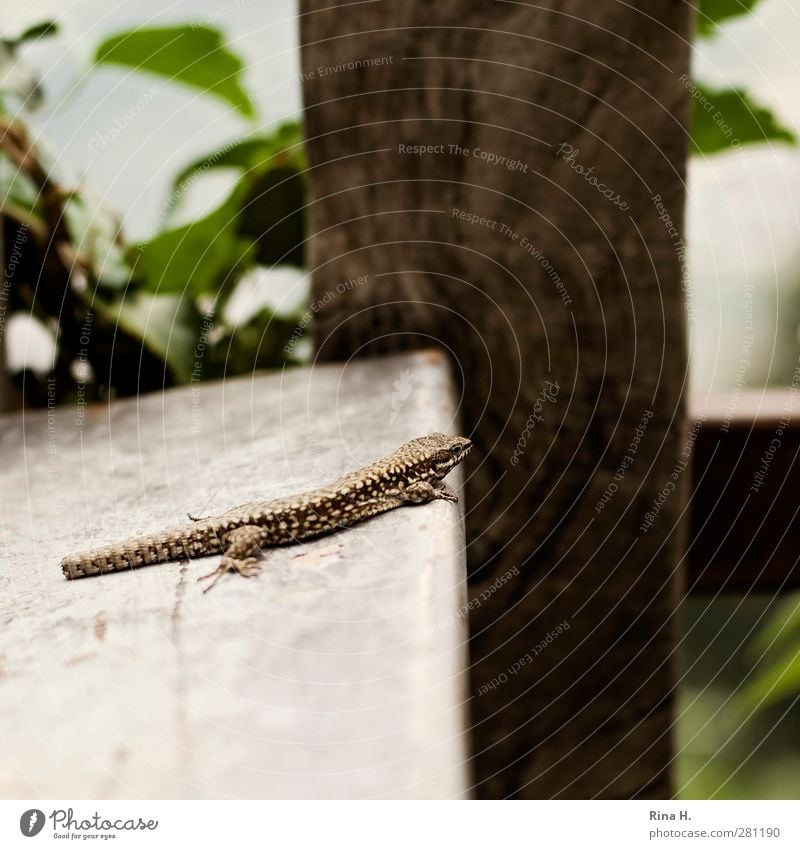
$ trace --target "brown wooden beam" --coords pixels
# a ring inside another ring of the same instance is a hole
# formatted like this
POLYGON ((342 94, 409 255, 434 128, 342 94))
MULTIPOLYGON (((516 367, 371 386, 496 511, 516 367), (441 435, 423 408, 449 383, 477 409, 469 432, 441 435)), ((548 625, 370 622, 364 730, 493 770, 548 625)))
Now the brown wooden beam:
MULTIPOLYGON (((389 350, 438 344, 450 353, 463 386, 461 424, 475 444, 465 483, 470 581, 471 677, 475 794, 484 797, 660 797, 669 796, 679 565, 683 558, 686 473, 671 479, 685 438, 685 332, 681 261, 687 136, 690 4, 664 0, 648 4, 547 0, 531 3, 487 3, 483 0, 349 2, 345 0, 302 0, 300 7, 308 169, 308 253, 313 282, 315 357, 338 361, 389 350), (641 530, 642 514, 667 485, 674 490, 652 527, 641 530)), ((398 395, 415 377, 397 373, 398 395)))
POLYGON ((800 588, 800 398, 796 384, 793 389, 760 391, 694 398, 693 409, 696 433, 693 491, 691 501, 691 541, 687 556, 687 591, 696 593, 778 591, 800 588))

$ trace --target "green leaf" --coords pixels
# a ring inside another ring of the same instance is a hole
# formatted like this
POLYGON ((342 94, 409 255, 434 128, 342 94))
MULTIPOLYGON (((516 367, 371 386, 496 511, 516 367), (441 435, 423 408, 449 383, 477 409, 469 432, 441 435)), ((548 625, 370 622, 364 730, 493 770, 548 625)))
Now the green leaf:
POLYGON ((285 264, 303 265, 304 255, 305 225, 304 214, 306 199, 304 172, 306 163, 300 123, 292 122, 283 125, 270 135, 246 139, 224 147, 191 163, 176 179, 170 205, 173 209, 185 190, 199 175, 212 168, 241 168, 242 174, 234 193, 242 214, 238 217, 237 232, 240 237, 256 244, 256 258, 262 265, 285 264))
POLYGON ((786 698, 796 696, 800 689, 800 646, 792 646, 791 648, 754 675, 747 684, 738 700, 741 706, 750 711, 762 710, 786 698))
POLYGON ((129 251, 129 261, 135 265, 135 275, 149 291, 162 293, 217 294, 223 284, 233 280, 251 261, 254 249, 252 242, 241 237, 238 232, 240 193, 235 190, 229 199, 218 208, 204 217, 185 225, 159 234, 129 251))
POLYGON ((796 144, 796 138, 791 131, 779 123, 771 111, 755 103, 742 89, 732 89, 716 91, 696 83, 692 88, 692 108, 691 131, 694 152, 707 155, 748 144, 776 141, 796 144))
POLYGON ((256 164, 263 148, 263 140, 258 138, 235 142, 231 145, 227 145, 187 165, 176 177, 173 184, 173 189, 178 190, 206 171, 217 168, 240 168, 247 169, 256 164))
POLYGON ((763 655, 760 665, 749 681, 738 700, 743 711, 762 710, 786 698, 800 693, 800 594, 794 593, 782 599, 772 606, 768 618, 748 647, 747 652, 751 659, 763 655))
POLYGON ((253 105, 241 81, 243 66, 241 59, 224 45, 221 33, 213 28, 195 25, 134 30, 120 33, 107 39, 96 49, 95 62, 99 64, 116 64, 151 73, 202 91, 223 100, 251 119, 255 113, 253 105))
POLYGON ((257 244, 256 260, 262 265, 287 264, 302 266, 304 262, 305 232, 305 182, 301 174, 291 167, 270 170, 251 185, 244 204, 244 213, 240 232, 257 244))
POLYGON ((198 175, 212 168, 237 167, 246 172, 253 170, 261 172, 277 167, 292 165, 299 171, 305 170, 306 164, 304 149, 302 143, 302 128, 299 122, 288 122, 278 127, 274 133, 236 141, 226 145, 190 163, 177 176, 173 184, 173 192, 180 191, 184 184, 193 179, 198 175))
POLYGON ((800 646, 800 593, 792 593, 782 597, 771 607, 766 620, 748 646, 748 656, 757 657, 767 652, 774 652, 792 645, 800 646))
POLYGON ((95 305, 110 319, 116 322, 125 332, 141 340, 148 349, 166 363, 177 382, 189 382, 194 366, 194 351, 201 333, 201 321, 198 313, 189 299, 176 295, 155 295, 145 292, 129 292, 123 298, 111 303, 95 301, 95 305))
POLYGON ((705 37, 715 34, 721 22, 729 18, 738 16, 748 13, 760 0, 699 0, 697 15, 697 28, 700 35, 705 37))
POLYGON ((49 20, 35 25, 29 28, 12 41, 15 46, 19 46, 25 42, 51 36, 58 34, 58 26, 55 21, 49 20))

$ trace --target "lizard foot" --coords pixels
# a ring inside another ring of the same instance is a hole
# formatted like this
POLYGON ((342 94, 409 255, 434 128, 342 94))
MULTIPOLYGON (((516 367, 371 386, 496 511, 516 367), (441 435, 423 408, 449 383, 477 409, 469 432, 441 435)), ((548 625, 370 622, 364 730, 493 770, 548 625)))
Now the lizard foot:
POLYGON ((456 495, 449 489, 442 484, 432 484, 426 481, 418 481, 407 486, 403 492, 402 496, 405 502, 410 503, 427 503, 433 500, 444 500, 457 503, 458 499, 456 495))
POLYGON ((198 577, 198 582, 207 580, 211 580, 209 584, 203 591, 205 593, 212 589, 223 575, 229 572, 234 572, 248 578, 258 575, 261 570, 261 566, 256 557, 250 557, 243 559, 232 558, 227 557, 223 557, 218 567, 208 574, 198 577))
POLYGON ((434 485, 435 493, 434 498, 448 501, 454 503, 458 503, 458 496, 444 484, 441 483, 437 485, 434 485))
POLYGON ((261 566, 257 560, 261 553, 259 544, 262 534, 262 529, 256 526, 241 526, 228 533, 224 540, 224 555, 218 567, 210 573, 201 577, 197 580, 211 580, 210 584, 204 589, 204 593, 209 591, 226 572, 235 572, 247 578, 255 576, 260 572, 261 566))

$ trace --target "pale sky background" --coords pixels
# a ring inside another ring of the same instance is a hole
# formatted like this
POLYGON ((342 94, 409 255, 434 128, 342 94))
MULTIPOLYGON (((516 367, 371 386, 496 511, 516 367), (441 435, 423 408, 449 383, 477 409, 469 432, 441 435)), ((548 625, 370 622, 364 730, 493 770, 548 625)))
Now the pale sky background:
MULTIPOLYGON (((753 358, 744 378, 749 385, 762 387, 770 374, 773 382, 788 384, 798 363, 798 327, 800 323, 800 148, 762 145, 742 148, 740 153, 725 153, 703 160, 690 161, 687 239, 697 316, 690 333, 694 387, 728 389, 735 383, 743 346, 745 286, 753 285, 753 358)), ((800 138, 800 0, 763 0, 754 13, 729 22, 714 40, 700 42, 694 56, 694 77, 717 88, 736 86, 746 88, 758 102, 770 107, 800 138)))
MULTIPOLYGON (((27 50, 27 58, 41 74, 47 100, 32 122, 59 172, 68 182, 82 177, 121 218, 127 238, 142 238, 162 210, 171 178, 188 161, 251 129, 249 125, 217 102, 148 77, 110 68, 96 70, 85 78, 93 48, 107 35, 127 27, 199 20, 211 16, 248 65, 246 80, 255 97, 265 127, 298 115, 301 108, 296 3, 290 0, 181 0, 165 6, 153 0, 113 4, 105 0, 23 0, 18 9, 0 11, 0 25, 12 33, 48 17, 60 21, 61 36, 27 50), (110 145, 93 153, 89 146, 97 131, 107 134, 136 108, 136 102, 154 85, 159 86, 153 98, 110 145), (285 83, 280 92, 270 95, 270 87, 285 83)), ((742 348, 745 286, 753 286, 754 357, 745 377, 750 385, 763 385, 771 371, 773 381, 788 383, 797 364, 800 311, 800 219, 796 200, 800 195, 800 149, 765 145, 690 163, 687 238, 696 314, 690 329, 694 387, 726 389, 734 384, 742 348)), ((800 135, 800 69, 796 58, 800 44, 800 0, 763 0, 756 12, 727 25, 713 41, 699 44, 694 61, 695 77, 716 87, 742 85, 800 135)), ((221 174, 192 197, 192 211, 216 204, 228 184, 221 174)))

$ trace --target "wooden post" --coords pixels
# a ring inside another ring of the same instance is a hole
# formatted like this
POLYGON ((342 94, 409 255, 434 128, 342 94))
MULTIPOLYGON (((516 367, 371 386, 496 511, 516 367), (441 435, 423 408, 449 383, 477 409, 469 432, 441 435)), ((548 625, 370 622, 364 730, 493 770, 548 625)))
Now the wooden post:
POLYGON ((696 443, 691 504, 691 532, 687 555, 687 590, 692 593, 778 593, 800 588, 800 553, 796 542, 800 535, 800 507, 794 494, 800 487, 800 362, 788 389, 752 389, 741 393, 697 396, 691 410, 696 443))
POLYGON ((467 0, 352 2, 301 0, 301 30, 309 172, 310 261, 314 273, 317 356, 327 360, 436 343, 450 351, 463 386, 461 421, 478 446, 466 481, 471 579, 472 722, 477 794, 486 796, 653 797, 668 794, 677 572, 682 550, 684 411, 682 392, 686 377, 682 234, 686 145, 689 4, 664 0, 644 4, 550 0, 535 4, 467 0))

